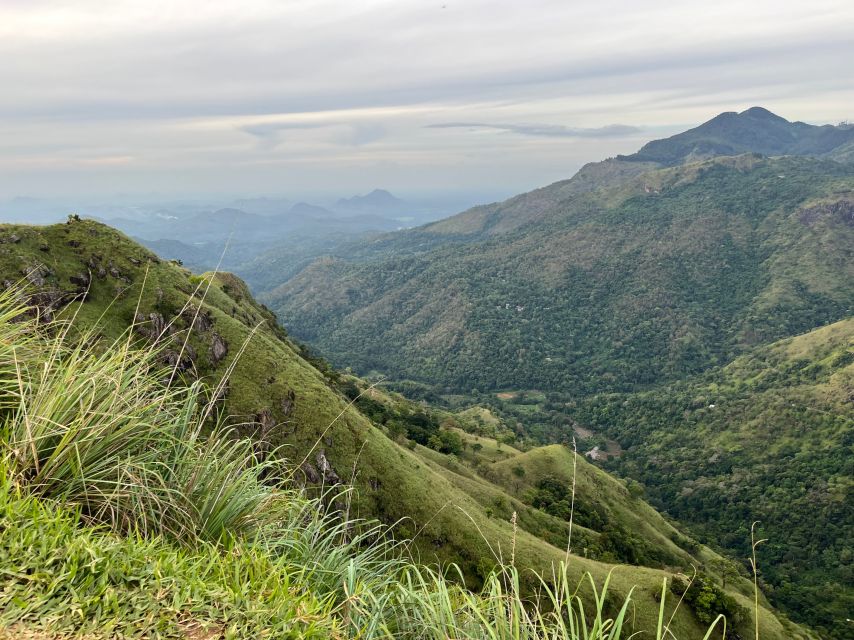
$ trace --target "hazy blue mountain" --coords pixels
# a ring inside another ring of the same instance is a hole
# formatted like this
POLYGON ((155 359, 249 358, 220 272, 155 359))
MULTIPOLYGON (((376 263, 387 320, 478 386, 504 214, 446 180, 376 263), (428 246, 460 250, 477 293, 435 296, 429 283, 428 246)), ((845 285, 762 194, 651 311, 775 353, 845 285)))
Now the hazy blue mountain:
POLYGON ((365 195, 357 195, 350 198, 342 199, 338 200, 334 208, 339 211, 383 211, 404 212, 408 207, 407 203, 383 189, 376 189, 365 195))

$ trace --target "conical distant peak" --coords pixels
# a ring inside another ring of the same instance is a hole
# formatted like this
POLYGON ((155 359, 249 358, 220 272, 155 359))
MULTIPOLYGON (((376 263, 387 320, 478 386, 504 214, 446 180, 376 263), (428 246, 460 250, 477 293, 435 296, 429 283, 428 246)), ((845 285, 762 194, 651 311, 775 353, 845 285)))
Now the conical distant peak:
POLYGON ((755 106, 746 110, 739 114, 741 116, 748 116, 754 118, 759 118, 780 121, 786 121, 785 119, 775 114, 769 110, 760 106, 755 106))

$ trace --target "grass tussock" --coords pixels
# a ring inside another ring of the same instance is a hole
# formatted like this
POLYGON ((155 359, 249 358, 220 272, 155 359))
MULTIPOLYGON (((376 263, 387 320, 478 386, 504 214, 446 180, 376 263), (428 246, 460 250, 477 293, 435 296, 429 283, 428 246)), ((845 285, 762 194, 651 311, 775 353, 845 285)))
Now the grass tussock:
POLYGON ((38 330, 35 319, 27 319, 12 292, 0 298, 0 370, 5 416, 2 433, 7 467, 13 482, 38 496, 79 507, 84 518, 109 524, 117 531, 166 536, 185 544, 198 539, 213 542, 250 533, 276 520, 287 496, 266 486, 261 480, 272 464, 257 460, 250 441, 233 438, 218 426, 206 426, 202 406, 206 401, 200 384, 163 386, 171 371, 160 366, 156 349, 137 349, 128 338, 103 346, 90 333, 71 343, 62 325, 52 327, 53 333, 38 330))
MULTIPOLYGON (((223 430, 211 416, 209 401, 201 384, 170 384, 173 372, 160 366, 156 349, 138 347, 127 338, 105 345, 92 333, 71 339, 67 324, 39 325, 18 290, 0 292, 0 626, 95 637, 224 638, 390 638, 524 640, 618 640, 634 634, 632 594, 618 600, 610 593, 608 580, 599 586, 590 576, 579 583, 570 579, 566 563, 541 578, 538 592, 524 596, 519 572, 512 564, 496 570, 478 593, 466 590, 453 575, 412 563, 381 524, 346 519, 329 506, 341 500, 309 498, 289 484, 288 470, 276 454, 258 458, 253 443, 223 430)), ((656 640, 671 638, 665 585, 660 600, 656 640)), ((704 637, 723 637, 726 622, 719 617, 704 637)))

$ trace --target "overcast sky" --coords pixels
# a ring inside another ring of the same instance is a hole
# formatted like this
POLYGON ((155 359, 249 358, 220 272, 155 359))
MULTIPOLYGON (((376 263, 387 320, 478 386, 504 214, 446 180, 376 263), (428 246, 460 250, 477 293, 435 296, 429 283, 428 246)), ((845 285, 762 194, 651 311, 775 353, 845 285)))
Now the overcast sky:
POLYGON ((381 187, 400 192, 459 190, 511 193, 567 177, 585 162, 636 150, 643 142, 697 124, 720 112, 762 105, 790 119, 821 123, 854 118, 854 3, 849 0, 703 0, 524 0, 512 1, 454 0, 247 0, 228 2, 213 0, 0 0, 0 197, 129 193, 196 194, 282 194, 326 191, 343 194, 381 187))

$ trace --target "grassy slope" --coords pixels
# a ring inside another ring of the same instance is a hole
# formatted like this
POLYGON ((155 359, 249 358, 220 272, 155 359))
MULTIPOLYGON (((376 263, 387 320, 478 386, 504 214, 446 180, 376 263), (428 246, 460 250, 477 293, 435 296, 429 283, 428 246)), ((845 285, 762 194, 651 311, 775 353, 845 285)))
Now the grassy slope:
MULTIPOLYGON (((576 484, 576 518, 573 530, 573 553, 577 556, 596 557, 592 547, 600 542, 600 531, 580 525, 579 513, 597 509, 610 529, 616 528, 637 537, 640 548, 673 571, 695 565, 718 581, 722 579, 721 569, 733 570, 733 564, 722 560, 720 555, 707 547, 694 543, 642 499, 631 495, 625 484, 588 462, 581 454, 575 459, 570 449, 561 445, 538 447, 524 452, 492 438, 461 432, 468 446, 460 456, 448 456, 419 445, 414 450, 424 463, 477 502, 488 515, 487 523, 509 521, 515 511, 520 530, 530 533, 559 549, 566 549, 568 522, 532 507, 529 492, 545 477, 559 478, 568 488, 572 483, 574 461, 577 467, 576 484), (476 443, 481 446, 476 451, 471 447, 476 443)), ((485 424, 491 429, 502 430, 500 419, 484 407, 471 407, 451 416, 469 428, 478 428, 485 424)), ((753 594, 749 579, 728 573, 726 580, 729 590, 743 606, 753 594)), ((412 402, 396 394, 376 388, 369 391, 373 399, 398 407, 413 406, 412 402)), ((490 551, 506 560, 509 553, 506 544, 498 541, 490 551)), ((475 516, 477 527, 486 530, 484 522, 475 516)), ((787 632, 795 636, 800 632, 791 626, 787 632)), ((487 536, 493 542, 498 539, 487 536)))
POLYGON ((104 529, 80 527, 74 514, 61 510, 49 502, 20 496, 9 485, 5 476, 0 479, 0 561, 3 585, 0 618, 0 638, 12 639, 78 637, 94 639, 138 636, 155 631, 160 638, 219 638, 224 637, 328 638, 337 631, 330 604, 321 602, 299 584, 296 574, 248 546, 225 556, 211 544, 192 550, 177 548, 163 541, 121 537, 104 529), (36 630, 47 627, 51 632, 43 635, 36 630))
POLYGON ((747 346, 797 333, 845 316, 854 305, 851 216, 854 168, 803 158, 761 159, 741 156, 648 173, 611 188, 554 201, 523 229, 459 245, 455 240, 434 244, 447 234, 429 234, 424 230, 402 232, 386 242, 369 245, 352 263, 338 258, 320 261, 272 293, 262 295, 296 335, 318 347, 335 362, 466 391, 473 389, 534 388, 580 392, 627 389, 683 377, 726 362, 747 346))
MULTIPOLYGON (((480 574, 484 564, 491 564, 491 548, 506 550, 511 547, 512 529, 505 520, 488 517, 482 503, 438 465, 388 439, 330 388, 322 374, 303 359, 275 324, 273 316, 252 301, 241 282, 232 276, 218 275, 206 295, 198 294, 192 302, 209 315, 212 325, 203 331, 192 330, 190 342, 197 355, 193 364, 195 374, 213 384, 234 364, 223 410, 248 431, 258 431, 257 416, 267 409, 278 424, 270 436, 274 442, 289 444, 288 454, 295 462, 307 457, 317 473, 320 466, 315 451, 305 455, 316 442, 342 478, 348 480, 355 466, 355 482, 360 488, 354 510, 358 515, 378 516, 389 523, 407 517, 401 532, 415 534, 424 560, 458 561, 469 576, 480 574), (209 352, 215 332, 228 344, 228 353, 221 362, 214 363, 209 352), (286 415, 282 402, 293 392, 295 408, 286 415), (242 344, 257 326, 241 357, 235 360, 242 344), (331 430, 325 428, 341 415, 331 430)), ((133 320, 137 308, 148 319, 153 312, 171 319, 182 309, 200 280, 176 265, 157 260, 152 254, 105 226, 87 221, 41 228, 4 225, 0 230, 0 271, 11 281, 36 268, 44 281, 39 283, 40 290, 73 291, 70 277, 92 270, 92 286, 86 302, 65 307, 63 314, 88 327, 97 323, 106 336, 118 336, 133 320), (92 254, 100 256, 87 268, 92 254), (99 278, 98 267, 103 265, 105 273, 99 278)), ((633 584, 638 584, 637 627, 651 629, 657 609, 652 596, 666 572, 635 567, 617 567, 577 557, 572 567, 577 576, 588 570, 601 581, 614 568, 616 591, 625 595, 633 584)), ((544 570, 552 562, 563 558, 563 552, 522 530, 516 540, 517 565, 544 570)), ((684 638, 695 635, 701 627, 688 611, 681 611, 675 624, 684 638)), ((787 637, 779 622, 766 612, 763 621, 767 638, 787 637)), ((188 327, 191 316, 176 321, 179 329, 188 327)), ((493 498, 498 489, 488 488, 493 498)))
POLYGON ((754 350, 701 381, 634 395, 602 395, 580 404, 575 418, 618 439, 628 449, 613 467, 644 482, 655 502, 689 525, 705 539, 743 555, 749 551, 743 538, 751 521, 760 519, 763 536, 771 539, 764 550, 766 580, 773 586, 772 599, 834 637, 847 637, 843 620, 852 605, 850 549, 854 527, 852 516, 852 434, 854 430, 851 401, 854 396, 854 319, 848 319, 754 350))

